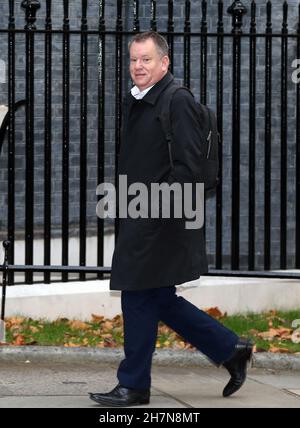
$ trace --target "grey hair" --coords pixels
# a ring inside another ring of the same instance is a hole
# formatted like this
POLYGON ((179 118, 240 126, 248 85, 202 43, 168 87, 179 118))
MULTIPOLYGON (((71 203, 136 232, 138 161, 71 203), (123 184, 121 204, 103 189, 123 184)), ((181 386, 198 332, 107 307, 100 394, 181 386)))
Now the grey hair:
POLYGON ((163 36, 162 36, 158 33, 154 31, 146 31, 148 32, 138 33, 129 41, 128 46, 129 51, 131 47, 134 42, 141 42, 146 40, 150 38, 152 39, 155 45, 160 56, 162 57, 169 54, 169 47, 167 42, 163 36))

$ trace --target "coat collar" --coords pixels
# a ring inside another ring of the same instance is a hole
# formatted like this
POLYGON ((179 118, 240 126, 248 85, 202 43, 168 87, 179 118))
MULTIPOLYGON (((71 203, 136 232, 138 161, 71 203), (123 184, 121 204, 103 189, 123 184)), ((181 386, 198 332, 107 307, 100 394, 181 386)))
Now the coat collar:
MULTIPOLYGON (((174 79, 173 75, 168 71, 166 75, 152 87, 142 99, 144 101, 153 105, 155 104, 158 98, 161 93, 174 79)), ((129 103, 135 100, 130 91, 129 93, 125 98, 124 103, 127 104, 131 104, 129 103)))

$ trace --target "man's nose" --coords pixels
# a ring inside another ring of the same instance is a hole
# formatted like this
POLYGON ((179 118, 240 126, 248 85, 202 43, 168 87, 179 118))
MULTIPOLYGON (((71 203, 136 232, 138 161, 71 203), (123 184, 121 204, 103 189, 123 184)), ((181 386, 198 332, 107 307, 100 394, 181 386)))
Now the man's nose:
POLYGON ((135 68, 142 68, 142 60, 137 59, 135 63, 135 68))

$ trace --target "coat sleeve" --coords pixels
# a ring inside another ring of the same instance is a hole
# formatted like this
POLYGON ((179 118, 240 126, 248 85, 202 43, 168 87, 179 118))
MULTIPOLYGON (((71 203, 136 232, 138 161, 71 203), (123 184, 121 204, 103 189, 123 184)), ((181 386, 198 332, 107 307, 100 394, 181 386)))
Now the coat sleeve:
POLYGON ((198 163, 200 154, 200 126, 196 102, 195 101, 193 96, 188 91, 183 89, 184 90, 178 90, 174 95, 170 106, 171 114, 172 144, 171 149, 174 167, 171 171, 167 181, 171 183, 175 181, 181 183, 188 182, 192 183, 196 181, 199 174, 199 167, 198 163))

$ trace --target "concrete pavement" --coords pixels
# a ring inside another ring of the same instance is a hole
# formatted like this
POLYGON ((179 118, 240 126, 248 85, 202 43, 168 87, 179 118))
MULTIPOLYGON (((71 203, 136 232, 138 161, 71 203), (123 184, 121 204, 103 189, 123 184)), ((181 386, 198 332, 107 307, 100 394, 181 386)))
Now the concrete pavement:
MULTIPOLYGON (((300 408, 300 371, 253 368, 250 369, 247 381, 240 391, 231 397, 226 399, 222 397, 222 391, 229 378, 228 373, 222 368, 191 366, 187 367, 173 366, 161 366, 154 363, 152 375, 152 386, 151 403, 143 408, 220 408, 225 407, 236 408, 273 407, 300 408)), ((88 398, 87 392, 105 392, 111 390, 116 384, 116 363, 109 364, 92 362, 82 363, 37 362, 15 361, 10 362, 1 360, 0 365, 0 408, 97 408, 98 406, 88 398)))

